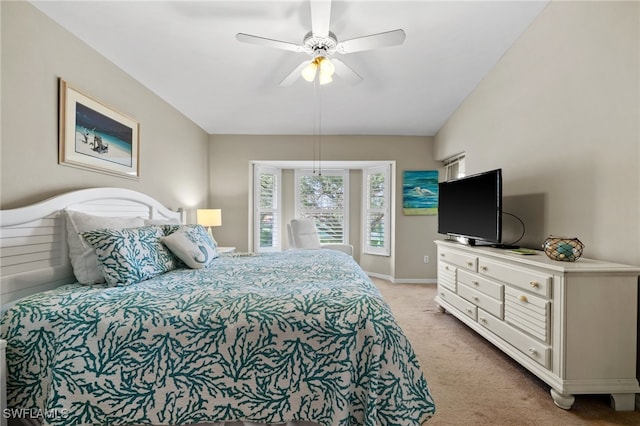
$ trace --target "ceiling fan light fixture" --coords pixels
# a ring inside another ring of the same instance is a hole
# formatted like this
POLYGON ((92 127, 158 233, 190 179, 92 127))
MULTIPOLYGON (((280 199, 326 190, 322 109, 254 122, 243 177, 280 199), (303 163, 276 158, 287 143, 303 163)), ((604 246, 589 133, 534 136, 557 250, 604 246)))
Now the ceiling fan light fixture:
POLYGON ((332 82, 333 80, 331 75, 320 72, 319 75, 319 83, 320 85, 324 85, 332 82))
POLYGON ((328 77, 332 77, 335 71, 335 67, 333 63, 328 59, 324 57, 321 57, 319 62, 320 74, 322 75, 324 74, 330 76, 328 77))
POLYGON ((318 68, 318 66, 315 60, 312 60, 301 72, 301 74, 304 79, 309 82, 313 82, 318 68))
POLYGON ((322 56, 318 56, 305 67, 301 72, 302 77, 309 82, 313 82, 317 74, 320 85, 330 83, 333 81, 332 77, 335 71, 335 66, 326 58, 322 56))

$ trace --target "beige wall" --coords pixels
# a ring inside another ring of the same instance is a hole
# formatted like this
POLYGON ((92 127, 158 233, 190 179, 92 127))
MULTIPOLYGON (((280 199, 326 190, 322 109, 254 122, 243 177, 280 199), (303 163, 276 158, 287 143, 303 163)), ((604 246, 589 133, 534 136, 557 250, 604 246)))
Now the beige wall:
MULTIPOLYGON (((432 159, 433 151, 432 137, 368 136, 323 136, 322 156, 325 161, 395 161, 396 166, 395 183, 396 192, 394 256, 390 258, 366 255, 357 256, 364 270, 392 277, 399 281, 435 279, 436 273, 434 261, 426 265, 422 262, 426 254, 435 261, 435 247, 432 241, 437 238, 436 230, 437 216, 403 216, 401 206, 401 179, 403 170, 418 170, 437 169, 441 166, 432 159)), ((210 139, 210 181, 211 207, 223 208, 223 226, 214 233, 221 245, 231 245, 245 251, 248 247, 249 198, 250 190, 249 174, 251 161, 282 160, 312 160, 313 136, 266 136, 212 135, 210 139)), ((351 204, 351 233, 358 231, 360 225, 357 221, 360 208, 360 199, 351 204)), ((361 191, 361 173, 352 170, 350 174, 350 186, 352 194, 361 191)), ((284 172, 285 192, 292 194, 292 183, 287 186, 285 182, 292 182, 293 172, 284 172)), ((359 239, 354 245, 356 250, 360 249, 359 239)), ((285 205, 291 201, 284 200, 285 205)))
POLYGON ((537 248, 548 234, 576 236, 586 245, 585 256, 607 260, 640 265, 640 14, 638 2, 573 2, 553 1, 478 86, 435 137, 435 158, 440 159, 463 151, 467 152, 467 171, 472 173, 499 167, 503 168, 505 207, 523 217, 527 227, 525 245, 537 248))
POLYGON ((208 194, 208 136, 205 132, 127 74, 51 20, 27 2, 1 2, 2 69, 1 84, 1 160, 0 205, 2 209, 19 207, 66 191, 90 187, 111 186, 122 187, 144 192, 172 208, 206 206, 208 194), (136 181, 58 165, 58 77, 65 79, 71 85, 134 118, 140 123, 140 179, 136 181))

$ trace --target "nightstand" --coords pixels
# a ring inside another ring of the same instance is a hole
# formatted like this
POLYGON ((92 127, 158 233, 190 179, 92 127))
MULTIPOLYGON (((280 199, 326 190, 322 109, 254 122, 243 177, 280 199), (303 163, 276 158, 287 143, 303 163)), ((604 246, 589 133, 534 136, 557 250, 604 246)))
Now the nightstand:
POLYGON ((217 250, 219 254, 228 253, 235 253, 236 251, 236 247, 219 247, 221 246, 217 247, 217 250))

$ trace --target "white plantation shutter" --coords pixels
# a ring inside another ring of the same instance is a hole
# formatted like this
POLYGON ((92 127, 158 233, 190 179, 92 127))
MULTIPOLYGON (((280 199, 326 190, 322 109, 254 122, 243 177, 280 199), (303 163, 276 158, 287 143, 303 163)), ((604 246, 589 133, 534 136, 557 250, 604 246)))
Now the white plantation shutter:
POLYGON ((363 202, 364 210, 363 251, 369 254, 390 255, 390 191, 391 187, 390 176, 390 165, 367 168, 363 172, 364 199, 363 202))
POLYGON ((255 210, 254 221, 254 250, 258 252, 277 251, 281 250, 280 231, 281 206, 280 197, 280 191, 281 171, 279 168, 256 165, 254 173, 254 206, 255 210))
POLYGON ((466 154, 462 153, 444 160, 443 163, 445 170, 445 180, 447 181, 460 178, 465 176, 465 162, 466 154))
POLYGON ((323 170, 322 175, 314 174, 312 170, 305 170, 297 169, 296 174, 296 217, 303 218, 315 218, 319 237, 321 243, 348 243, 348 170, 323 170))

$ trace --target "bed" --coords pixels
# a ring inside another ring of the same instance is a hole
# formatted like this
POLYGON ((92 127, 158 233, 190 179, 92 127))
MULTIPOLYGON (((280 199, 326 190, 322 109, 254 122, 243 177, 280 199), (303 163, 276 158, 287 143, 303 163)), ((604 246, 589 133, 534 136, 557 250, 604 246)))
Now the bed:
POLYGON ((106 217, 140 217, 146 225, 126 232, 167 232, 185 227, 162 221, 184 222, 184 213, 171 211, 146 195, 118 188, 100 188, 72 192, 25 208, 2 211, 0 232, 1 290, 3 310, 1 336, 6 342, 6 407, 2 407, 3 420, 17 418, 48 425, 144 425, 231 424, 366 425, 420 425, 435 413, 435 406, 414 351, 376 287, 350 256, 334 250, 298 250, 265 254, 236 253, 219 255, 205 268, 192 268, 177 261, 175 267, 130 285, 79 284, 69 263, 65 214, 70 210, 106 217))

